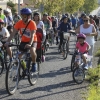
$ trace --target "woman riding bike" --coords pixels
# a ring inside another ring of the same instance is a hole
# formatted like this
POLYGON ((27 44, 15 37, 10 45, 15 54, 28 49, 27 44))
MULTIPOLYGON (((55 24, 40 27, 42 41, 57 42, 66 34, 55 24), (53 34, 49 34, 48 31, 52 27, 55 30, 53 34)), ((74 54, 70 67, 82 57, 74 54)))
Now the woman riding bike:
MULTIPOLYGON (((81 53, 81 56, 85 65, 84 64, 85 67, 83 68, 88 69, 88 66, 86 58, 87 58, 89 49, 90 49, 90 45, 85 41, 86 37, 84 34, 79 34, 77 37, 78 42, 76 44, 76 51, 78 51, 78 53, 81 53)), ((77 56, 75 60, 76 63, 75 63, 77 67, 77 63, 80 61, 77 61, 77 56)), ((80 59, 79 58, 79 60, 80 60, 80 59)))
MULTIPOLYGON (((71 27, 69 23, 68 22, 68 17, 66 16, 65 15, 62 19, 62 21, 58 28, 59 33, 60 37, 60 45, 59 47, 60 49, 63 42, 63 32, 69 32, 71 29, 71 27)), ((68 41, 70 37, 70 33, 68 39, 68 41)))

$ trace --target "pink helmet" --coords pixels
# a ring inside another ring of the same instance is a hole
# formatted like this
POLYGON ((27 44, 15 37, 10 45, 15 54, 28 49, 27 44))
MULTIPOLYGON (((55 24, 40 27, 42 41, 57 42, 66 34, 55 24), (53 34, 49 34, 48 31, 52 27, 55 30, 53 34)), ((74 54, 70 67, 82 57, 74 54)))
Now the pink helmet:
POLYGON ((4 24, 4 22, 1 18, 0 21, 0 23, 4 24))
POLYGON ((86 35, 85 35, 81 33, 77 36, 77 39, 81 38, 86 39, 86 35))

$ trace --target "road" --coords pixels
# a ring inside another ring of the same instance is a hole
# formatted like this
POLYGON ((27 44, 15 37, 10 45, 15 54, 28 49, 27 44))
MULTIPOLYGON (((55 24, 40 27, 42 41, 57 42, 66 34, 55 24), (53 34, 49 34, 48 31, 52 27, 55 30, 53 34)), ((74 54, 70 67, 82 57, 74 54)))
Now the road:
MULTIPOLYGON (((85 82, 81 83, 83 84, 78 85, 75 83, 74 82, 72 78, 72 73, 70 68, 71 56, 72 55, 68 55, 68 58, 65 60, 62 59, 62 55, 58 53, 58 50, 56 45, 54 44, 49 50, 46 54, 46 60, 45 62, 41 64, 40 71, 40 76, 36 84, 37 85, 32 86, 31 87, 27 80, 28 79, 21 80, 19 83, 18 89, 14 95, 9 96, 6 91, 5 86, 5 71, 3 74, 0 78, 0 100, 82 100, 83 93, 86 89, 87 83, 85 82)), ((71 43, 73 41, 73 37, 70 42, 70 47, 71 49, 74 45, 75 44, 71 43)))

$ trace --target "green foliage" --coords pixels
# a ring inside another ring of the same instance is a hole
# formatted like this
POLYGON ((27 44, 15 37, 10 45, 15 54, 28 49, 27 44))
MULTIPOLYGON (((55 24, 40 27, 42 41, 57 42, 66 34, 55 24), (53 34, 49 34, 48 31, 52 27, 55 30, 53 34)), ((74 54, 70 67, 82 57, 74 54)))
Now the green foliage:
POLYGON ((88 74, 87 78, 90 83, 91 83, 88 90, 88 96, 87 94, 86 100, 100 100, 100 86, 98 85, 100 81, 100 65, 97 66, 99 67, 93 68, 88 70, 88 74))
POLYGON ((79 8, 84 5, 84 0, 66 0, 66 11, 70 13, 74 13, 74 12, 78 11, 79 8))
POLYGON ((86 13, 88 14, 89 13, 98 7, 98 0, 85 0, 84 5, 79 9, 82 10, 86 13))
POLYGON ((31 0, 29 1, 34 2, 35 5, 33 5, 37 8, 39 8, 40 4, 43 4, 44 6, 44 12, 46 12, 50 14, 55 14, 53 13, 59 12, 63 13, 66 12, 73 13, 77 11, 78 11, 79 8, 84 4, 84 0, 31 0))
POLYGON ((100 48, 95 54, 96 57, 100 57, 100 48))
POLYGON ((8 1, 10 2, 7 2, 7 6, 11 7, 12 14, 13 13, 17 12, 16 11, 15 7, 14 9, 15 5, 12 1, 8 1))

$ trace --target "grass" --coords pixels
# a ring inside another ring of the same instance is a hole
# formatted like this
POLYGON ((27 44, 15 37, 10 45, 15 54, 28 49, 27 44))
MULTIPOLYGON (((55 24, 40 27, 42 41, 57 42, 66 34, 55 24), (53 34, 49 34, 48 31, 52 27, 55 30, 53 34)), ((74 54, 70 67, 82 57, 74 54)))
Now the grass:
POLYGON ((100 47, 96 53, 95 52, 95 57, 100 57, 100 47))
POLYGON ((99 66, 88 70, 88 72, 87 79, 90 83, 87 95, 88 96, 84 99, 89 100, 100 100, 100 86, 98 84, 100 80, 100 65, 97 65, 99 66))

